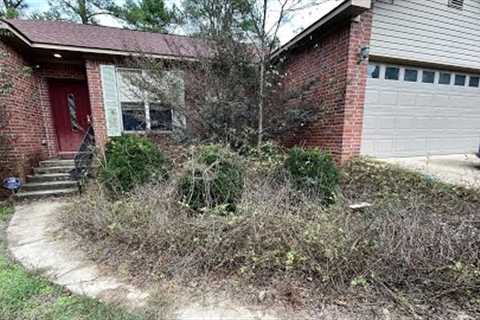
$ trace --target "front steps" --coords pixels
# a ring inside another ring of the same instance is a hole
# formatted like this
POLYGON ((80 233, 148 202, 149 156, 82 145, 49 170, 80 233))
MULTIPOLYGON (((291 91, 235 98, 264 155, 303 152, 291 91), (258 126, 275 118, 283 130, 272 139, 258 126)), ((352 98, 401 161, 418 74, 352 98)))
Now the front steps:
POLYGON ((16 195, 17 199, 21 200, 34 199, 46 197, 56 197, 73 195, 79 192, 78 182, 71 178, 69 172, 74 169, 74 160, 56 159, 41 161, 39 167, 34 168, 34 174, 27 176, 27 182, 16 195))

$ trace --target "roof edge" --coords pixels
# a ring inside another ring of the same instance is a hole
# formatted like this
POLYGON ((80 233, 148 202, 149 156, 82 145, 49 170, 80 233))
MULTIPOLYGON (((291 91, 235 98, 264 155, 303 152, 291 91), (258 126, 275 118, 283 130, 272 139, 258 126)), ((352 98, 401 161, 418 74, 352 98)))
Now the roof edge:
POLYGON ((32 43, 30 39, 25 35, 8 22, 7 20, 0 18, 0 29, 7 30, 11 32, 18 38, 24 42, 26 44, 31 47, 32 45, 32 43))
POLYGON ((287 51, 299 42, 304 39, 323 26, 330 22, 335 22, 335 18, 336 19, 342 16, 346 15, 350 18, 359 14, 367 10, 371 9, 372 5, 372 0, 345 0, 345 1, 333 9, 328 13, 323 16, 318 20, 312 24, 285 44, 273 52, 270 59, 275 59, 282 53, 287 51))
POLYGON ((0 19, 0 29, 7 30, 13 33, 18 38, 32 49, 39 49, 52 50, 67 51, 83 53, 124 56, 144 56, 150 58, 156 58, 170 60, 197 61, 200 59, 187 56, 165 55, 150 53, 146 53, 124 50, 106 49, 91 47, 85 47, 66 45, 61 45, 37 42, 32 41, 24 34, 14 26, 4 19, 0 19))

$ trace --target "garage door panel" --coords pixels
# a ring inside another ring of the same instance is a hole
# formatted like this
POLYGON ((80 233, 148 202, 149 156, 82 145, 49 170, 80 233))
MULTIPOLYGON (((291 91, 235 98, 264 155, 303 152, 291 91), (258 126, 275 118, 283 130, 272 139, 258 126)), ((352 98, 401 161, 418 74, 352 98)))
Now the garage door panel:
POLYGON ((410 92, 406 92, 399 95, 398 102, 401 105, 414 107, 416 104, 416 93, 410 92))
POLYGON ((433 101, 434 101, 432 94, 420 93, 416 95, 416 106, 420 106, 422 107, 426 106, 430 107, 433 105, 433 101))
POLYGON ((440 94, 433 96, 432 105, 432 106, 437 107, 449 107, 451 106, 450 99, 448 95, 440 94))
POLYGON ((390 115, 376 115, 364 119, 364 130, 373 129, 371 130, 392 129, 394 128, 395 119, 390 115))
POLYGON ((365 100, 367 104, 378 104, 379 102, 379 91, 377 90, 368 90, 367 88, 365 100))
POLYGON ((367 154, 390 154, 394 152, 393 141, 394 140, 386 139, 377 139, 379 140, 373 140, 368 142, 364 145, 365 151, 367 151, 366 155, 367 154))
MULTIPOLYGON (((367 82, 362 149, 363 154, 381 157, 408 156, 419 156, 431 154, 467 153, 476 151, 480 142, 480 88, 461 87, 452 85, 438 85, 438 70, 433 84, 422 83, 420 68, 418 82, 405 82, 401 80, 383 80, 384 76, 377 79, 369 79, 367 82)), ((454 77, 455 72, 447 71, 454 77)))
POLYGON ((379 101, 381 104, 386 106, 391 105, 397 105, 398 103, 398 93, 393 91, 385 91, 379 93, 379 101))
POLYGON ((411 138, 407 139, 403 138, 396 138, 394 141, 394 152, 402 155, 409 154, 416 154, 421 151, 424 150, 426 143, 426 139, 422 138, 411 138))

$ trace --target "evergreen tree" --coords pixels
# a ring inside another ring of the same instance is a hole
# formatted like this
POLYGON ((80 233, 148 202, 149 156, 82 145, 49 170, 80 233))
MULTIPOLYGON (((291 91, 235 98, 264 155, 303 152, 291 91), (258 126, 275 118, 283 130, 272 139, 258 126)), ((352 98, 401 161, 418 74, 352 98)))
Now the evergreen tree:
POLYGON ((125 23, 128 28, 144 31, 159 32, 166 32, 170 26, 172 26, 177 20, 177 10, 175 6, 171 9, 167 8, 163 0, 127 0, 123 6, 117 7, 114 11, 114 15, 125 23))
POLYGON ((27 5, 24 0, 3 0, 1 4, 0 5, 0 17, 5 18, 15 18, 19 16, 22 10, 26 9, 27 5))

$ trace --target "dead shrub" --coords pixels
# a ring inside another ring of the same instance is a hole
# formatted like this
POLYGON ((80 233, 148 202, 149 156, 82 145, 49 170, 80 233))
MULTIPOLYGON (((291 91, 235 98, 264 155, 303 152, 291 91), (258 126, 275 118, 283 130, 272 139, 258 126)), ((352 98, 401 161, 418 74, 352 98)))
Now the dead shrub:
POLYGON ((192 215, 191 210, 180 203, 181 197, 175 189, 175 177, 167 184, 141 187, 121 201, 109 202, 98 190, 74 205, 64 220, 68 228, 82 235, 101 248, 102 258, 118 263, 127 263, 132 276, 146 277, 180 277, 186 281, 206 276, 218 279, 229 279, 240 285, 268 288, 277 281, 292 281, 308 294, 301 299, 312 301, 313 294, 333 292, 349 292, 357 288, 370 289, 374 292, 402 292, 430 302, 444 296, 466 299, 480 292, 480 252, 479 195, 473 191, 456 188, 425 179, 421 176, 361 160, 350 164, 345 168, 342 180, 343 197, 339 197, 339 202, 327 208, 323 206, 321 200, 304 194, 292 185, 286 176, 282 178, 248 174, 244 190, 235 215, 192 215), (347 207, 352 201, 372 201, 373 206, 361 212, 353 212, 347 207))

